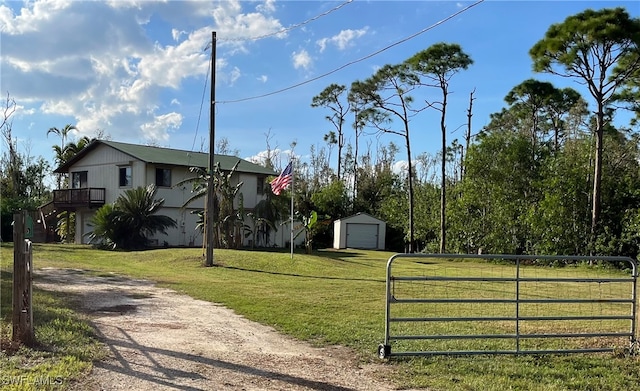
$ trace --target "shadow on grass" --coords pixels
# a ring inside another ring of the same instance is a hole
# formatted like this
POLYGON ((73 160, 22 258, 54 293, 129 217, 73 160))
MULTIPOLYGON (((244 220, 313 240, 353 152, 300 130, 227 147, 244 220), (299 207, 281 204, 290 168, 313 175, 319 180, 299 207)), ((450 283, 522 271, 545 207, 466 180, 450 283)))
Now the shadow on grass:
MULTIPOLYGON (((386 265, 387 259, 381 258, 378 260, 359 252, 340 249, 334 249, 329 248, 325 249, 316 249, 310 255, 301 249, 297 249, 300 251, 294 251, 294 256, 297 255, 313 256, 330 259, 347 263, 368 267, 377 267, 377 265, 371 263, 354 261, 348 258, 356 259, 361 258, 371 259, 369 260, 384 262, 386 265)), ((285 248, 273 248, 245 248, 234 250, 234 251, 257 252, 261 252, 285 254, 290 254, 290 250, 285 248)))
POLYGON ((289 273, 268 271, 255 269, 244 268, 232 266, 219 266, 222 268, 246 272, 259 273, 269 274, 274 275, 294 277, 315 279, 332 280, 353 281, 357 281, 376 282, 385 284, 386 280, 382 279, 349 277, 338 277, 324 276, 308 275, 293 273, 289 273))
POLYGON ((366 255, 361 253, 342 250, 325 249, 323 250, 316 250, 312 255, 344 262, 368 267, 375 267, 380 266, 375 264, 364 262, 359 262, 348 258, 367 258, 373 260, 371 261, 379 262, 382 264, 386 264, 387 260, 382 258, 378 260, 379 259, 372 259, 366 255))
MULTIPOLYGON (((303 249, 295 249, 293 254, 306 255, 314 255, 321 256, 334 259, 341 259, 347 257, 359 257, 364 256, 360 253, 346 250, 331 249, 327 248, 328 249, 318 249, 314 250, 311 254, 307 254, 303 249)), ((245 248, 237 249, 237 251, 258 252, 280 253, 285 254, 290 254, 290 248, 270 247, 263 247, 255 248, 245 248)))

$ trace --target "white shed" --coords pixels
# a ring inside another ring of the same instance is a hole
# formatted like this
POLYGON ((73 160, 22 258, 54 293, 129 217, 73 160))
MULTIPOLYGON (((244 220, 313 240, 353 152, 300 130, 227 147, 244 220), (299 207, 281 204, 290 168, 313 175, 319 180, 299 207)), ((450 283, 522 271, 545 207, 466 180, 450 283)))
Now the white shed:
POLYGON ((357 214, 334 221, 334 243, 333 247, 337 249, 349 248, 370 249, 378 249, 383 250, 385 246, 386 223, 372 216, 365 213, 357 213, 357 214))

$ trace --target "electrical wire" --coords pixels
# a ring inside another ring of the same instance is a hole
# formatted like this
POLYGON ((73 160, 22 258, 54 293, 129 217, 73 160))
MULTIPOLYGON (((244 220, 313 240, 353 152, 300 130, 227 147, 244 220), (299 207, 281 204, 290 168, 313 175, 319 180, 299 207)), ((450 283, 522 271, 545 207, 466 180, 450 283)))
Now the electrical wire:
POLYGON ((435 23, 411 35, 393 43, 385 47, 365 56, 347 63, 339 67, 315 77, 293 85, 278 90, 263 94, 250 97, 233 100, 217 101, 214 103, 226 104, 243 102, 262 98, 274 95, 300 87, 328 76, 357 63, 364 61, 392 48, 410 40, 431 30, 450 20, 476 6, 485 1, 486 0, 479 0, 474 3, 435 23))
MULTIPOLYGON (((272 33, 252 37, 242 38, 216 38, 216 41, 238 42, 239 41, 254 41, 286 33, 295 29, 306 25, 320 18, 328 15, 336 11, 353 2, 355 0, 348 0, 331 9, 299 23, 294 24, 288 27, 272 33)), ((194 136, 191 150, 195 149, 195 144, 199 128, 205 97, 211 66, 212 59, 210 58, 204 85, 203 88, 203 93, 194 136)), ((212 42, 209 42, 203 50, 204 51, 210 50, 212 46, 212 42)))
POLYGON ((192 152, 195 147, 196 138, 197 136, 201 118, 202 114, 202 110, 204 105, 206 91, 207 89, 208 81, 210 73, 212 57, 210 56, 209 62, 206 75, 205 78, 205 82, 203 87, 203 91, 201 100, 200 109, 198 115, 194 137, 192 145, 192 152))
POLYGON ((294 29, 301 27, 329 14, 336 11, 349 4, 355 0, 348 0, 331 9, 315 16, 302 22, 292 25, 286 28, 280 30, 276 32, 266 34, 253 37, 241 38, 218 38, 215 40, 220 41, 230 42, 233 41, 253 41, 262 39, 286 33, 294 29))

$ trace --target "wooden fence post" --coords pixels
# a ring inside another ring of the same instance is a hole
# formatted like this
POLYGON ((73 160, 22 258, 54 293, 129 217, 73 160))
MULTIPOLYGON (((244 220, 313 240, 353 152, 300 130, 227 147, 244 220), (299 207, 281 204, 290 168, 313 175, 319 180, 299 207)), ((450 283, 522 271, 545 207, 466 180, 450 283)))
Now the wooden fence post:
POLYGON ((26 211, 14 213, 13 239, 14 249, 12 311, 13 341, 30 346, 34 343, 32 303, 32 251, 31 242, 25 238, 25 234, 27 217, 26 211))

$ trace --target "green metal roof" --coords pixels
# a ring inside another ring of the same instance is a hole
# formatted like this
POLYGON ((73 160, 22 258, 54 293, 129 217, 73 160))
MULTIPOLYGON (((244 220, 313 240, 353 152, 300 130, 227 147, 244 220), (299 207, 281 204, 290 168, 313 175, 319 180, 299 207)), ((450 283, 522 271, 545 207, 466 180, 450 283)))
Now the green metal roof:
MULTIPOLYGON (((76 155, 65 164, 57 168, 54 172, 66 172, 68 168, 87 154, 101 144, 106 145, 147 163, 155 164, 204 168, 208 167, 209 155, 205 153, 150 146, 141 145, 102 140, 95 140, 76 155)), ((235 156, 221 155, 214 154, 214 164, 219 162, 220 168, 224 171, 230 171, 237 162, 241 161, 235 171, 237 172, 270 175, 278 175, 274 171, 262 166, 248 161, 235 156)))

